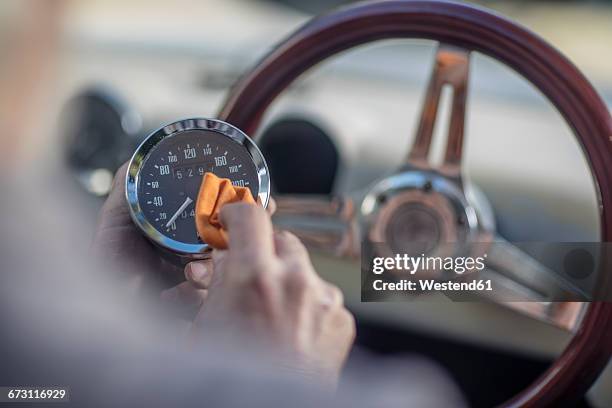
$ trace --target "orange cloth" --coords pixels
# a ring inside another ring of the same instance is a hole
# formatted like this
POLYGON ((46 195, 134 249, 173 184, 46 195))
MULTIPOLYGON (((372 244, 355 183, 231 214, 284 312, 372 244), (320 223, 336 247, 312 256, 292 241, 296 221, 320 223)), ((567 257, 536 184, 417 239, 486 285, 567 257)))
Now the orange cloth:
POLYGON ((195 208, 196 211, 195 216, 196 227, 199 237, 213 248, 222 249, 226 249, 228 245, 228 240, 227 233, 224 229, 220 221, 220 211, 223 205, 230 203, 241 202, 256 204, 249 188, 245 187, 240 187, 232 185, 231 180, 224 178, 220 178, 208 171, 204 176, 202 182, 198 195, 195 208))

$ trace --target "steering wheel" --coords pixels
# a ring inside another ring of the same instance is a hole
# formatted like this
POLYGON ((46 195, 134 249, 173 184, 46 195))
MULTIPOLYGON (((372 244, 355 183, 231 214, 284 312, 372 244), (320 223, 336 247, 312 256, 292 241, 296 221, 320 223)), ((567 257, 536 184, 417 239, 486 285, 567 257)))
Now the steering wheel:
MULTIPOLYGON (((542 406, 559 405, 584 394, 606 365, 612 353, 612 304, 604 302, 579 303, 571 302, 546 302, 555 296, 545 288, 564 290, 563 282, 551 280, 545 268, 497 235, 488 204, 462 175, 461 168, 470 55, 473 50, 490 56, 515 70, 539 89, 557 109, 573 131, 586 154, 598 189, 600 208, 601 240, 606 242, 612 239, 612 173, 609 169, 612 156, 612 119, 607 108, 589 82, 565 57, 539 37, 509 20, 477 7, 443 1, 382 1, 349 7, 311 20, 278 45, 235 84, 219 114, 220 118, 239 127, 249 134, 255 134, 264 113, 277 96, 305 71, 327 58, 356 46, 377 40, 397 38, 416 38, 433 40, 439 42, 434 69, 426 93, 415 141, 402 166, 394 173, 374 185, 360 206, 354 206, 349 198, 324 199, 292 197, 278 197, 278 213, 321 218, 326 229, 296 231, 310 246, 331 250, 338 256, 356 256, 361 240, 382 239, 401 244, 403 231, 412 227, 396 228, 400 225, 413 225, 419 231, 434 229, 445 241, 467 242, 488 240, 501 261, 489 268, 503 270, 504 277, 545 294, 543 298, 534 297, 532 302, 506 304, 532 316, 575 332, 573 339, 552 365, 526 389, 507 402, 504 406, 542 406), (442 165, 433 167, 427 160, 441 92, 442 86, 450 86, 453 90, 446 151, 442 165), (341 227, 329 229, 330 220, 341 227)), ((612 261, 604 253, 602 271, 612 271, 612 261)), ((605 286, 610 280, 609 273, 601 277, 605 286)))

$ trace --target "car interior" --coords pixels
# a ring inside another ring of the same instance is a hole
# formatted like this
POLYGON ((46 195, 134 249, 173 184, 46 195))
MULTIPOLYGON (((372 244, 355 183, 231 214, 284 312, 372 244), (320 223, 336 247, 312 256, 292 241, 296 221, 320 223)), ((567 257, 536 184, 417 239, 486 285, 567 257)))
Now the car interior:
MULTIPOLYGON (((404 189, 421 182, 398 178, 397 170, 433 176, 428 188, 442 194, 447 182, 461 187, 478 214, 479 230, 509 242, 605 242, 610 226, 603 210, 611 198, 605 174, 611 175, 612 158, 596 139, 612 128, 612 2, 574 1, 389 2, 359 3, 335 0, 181 0, 174 2, 126 2, 90 0, 73 4, 64 20, 58 82, 53 86, 58 118, 46 159, 61 159, 63 175, 91 215, 91 230, 117 170, 152 131, 178 118, 199 117, 220 118, 240 128, 255 139, 269 166, 272 196, 277 201, 276 225, 294 231, 308 244, 317 272, 342 289, 347 305, 357 319, 357 346, 378 355, 422 354, 447 370, 473 407, 490 407, 514 400, 514 405, 541 405, 574 395, 571 406, 612 407, 612 367, 608 364, 610 350, 589 355, 588 370, 569 358, 567 349, 588 349, 577 341, 586 331, 600 333, 596 345, 611 339, 607 314, 595 316, 590 302, 559 302, 533 297, 530 302, 502 302, 491 299, 462 303, 437 294, 394 301, 363 301, 361 283, 360 234, 367 233, 373 215, 383 217, 404 189), (447 26, 435 22, 457 21, 447 26)), ((378 231, 388 239, 413 232, 398 219, 396 231, 378 231)), ((427 235, 431 229, 427 216, 420 221, 402 221, 427 235)))

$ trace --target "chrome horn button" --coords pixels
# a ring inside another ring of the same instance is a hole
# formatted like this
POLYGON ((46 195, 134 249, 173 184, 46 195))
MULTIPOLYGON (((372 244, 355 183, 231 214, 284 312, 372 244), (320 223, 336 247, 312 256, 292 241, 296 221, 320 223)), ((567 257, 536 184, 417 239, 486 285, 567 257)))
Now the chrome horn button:
POLYGON ((380 256, 392 256, 396 254, 452 256, 468 251, 471 243, 478 238, 479 223, 476 211, 466 198, 460 185, 432 170, 416 170, 403 172, 386 178, 377 183, 364 198, 360 212, 364 243, 377 244, 377 252, 384 251, 380 256))

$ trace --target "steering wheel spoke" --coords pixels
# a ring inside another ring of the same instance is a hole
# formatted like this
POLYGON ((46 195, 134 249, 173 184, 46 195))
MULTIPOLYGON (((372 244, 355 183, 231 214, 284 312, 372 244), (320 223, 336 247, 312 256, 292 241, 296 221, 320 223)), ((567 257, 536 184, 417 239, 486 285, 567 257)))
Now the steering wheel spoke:
POLYGON ((438 47, 433 71, 426 91, 418 127, 416 132, 414 144, 406 159, 409 164, 418 167, 426 168, 430 167, 428 158, 432 142, 435 125, 438 119, 440 102, 444 87, 450 87, 452 91, 452 100, 450 108, 450 121, 447 133, 447 143, 443 162, 439 170, 444 174, 459 177, 463 146, 468 79, 469 73, 470 51, 459 47, 442 44, 438 47))
POLYGON ((585 304, 580 301, 588 301, 588 295, 570 281, 549 268, 518 247, 500 237, 496 237, 491 243, 487 252, 487 268, 480 273, 480 277, 491 280, 494 291, 482 293, 492 301, 569 331, 574 331, 578 326, 585 304))
POLYGON ((295 234, 311 249, 324 252, 330 252, 334 255, 342 257, 355 257, 359 255, 359 248, 360 242, 358 234, 353 201, 350 197, 341 196, 335 197, 304 195, 280 195, 275 197, 277 207, 274 217, 275 226, 295 234))

